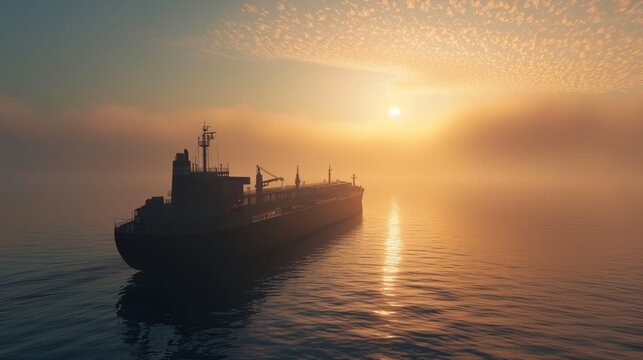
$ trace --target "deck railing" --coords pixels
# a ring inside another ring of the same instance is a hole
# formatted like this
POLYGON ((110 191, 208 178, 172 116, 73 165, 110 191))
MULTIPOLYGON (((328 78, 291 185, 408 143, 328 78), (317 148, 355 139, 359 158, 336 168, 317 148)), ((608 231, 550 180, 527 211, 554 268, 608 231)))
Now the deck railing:
MULTIPOLYGON (((221 165, 219 166, 211 167, 207 167, 206 169, 206 173, 213 173, 220 174, 220 176, 228 176, 229 174, 229 168, 230 167, 221 165)), ((199 164, 192 164, 190 170, 190 172, 195 173, 202 173, 203 171, 203 167, 198 165, 199 164)))

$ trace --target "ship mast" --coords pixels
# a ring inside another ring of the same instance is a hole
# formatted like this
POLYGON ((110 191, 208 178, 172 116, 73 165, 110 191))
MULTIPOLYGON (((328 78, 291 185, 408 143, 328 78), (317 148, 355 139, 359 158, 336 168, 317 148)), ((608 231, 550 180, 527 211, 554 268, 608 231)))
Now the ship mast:
POLYGON ((299 171, 299 167, 297 164, 297 168, 295 180, 295 185, 297 189, 300 187, 301 180, 300 178, 299 171))
POLYGON ((214 139, 215 132, 209 131, 210 126, 209 126, 204 123, 202 130, 203 130, 201 137, 198 140, 198 146, 202 147, 203 168, 203 172, 206 173, 207 171, 207 149, 210 145, 210 141, 214 139))

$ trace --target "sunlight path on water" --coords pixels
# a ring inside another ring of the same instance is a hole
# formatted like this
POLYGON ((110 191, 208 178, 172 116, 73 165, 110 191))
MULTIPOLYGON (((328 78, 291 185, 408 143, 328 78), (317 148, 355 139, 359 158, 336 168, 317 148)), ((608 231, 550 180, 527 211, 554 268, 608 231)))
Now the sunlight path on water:
MULTIPOLYGON (((386 298, 386 306, 374 312, 385 317, 394 316, 396 313, 392 308, 400 305, 395 300, 397 295, 395 291, 398 270, 398 265, 401 259, 400 252, 401 248, 400 231, 399 207, 395 198, 392 198, 390 211, 388 217, 388 235, 385 240, 385 255, 382 280, 382 293, 386 298)), ((387 338, 395 337, 391 333, 384 336, 387 338)))

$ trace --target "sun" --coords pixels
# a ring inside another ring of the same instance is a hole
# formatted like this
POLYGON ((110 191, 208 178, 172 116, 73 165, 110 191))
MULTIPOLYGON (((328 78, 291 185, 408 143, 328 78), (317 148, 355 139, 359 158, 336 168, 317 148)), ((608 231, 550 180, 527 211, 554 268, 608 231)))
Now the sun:
POLYGON ((390 107, 388 112, 390 117, 392 118, 396 118, 396 117, 400 116, 401 113, 399 108, 397 107, 390 107))

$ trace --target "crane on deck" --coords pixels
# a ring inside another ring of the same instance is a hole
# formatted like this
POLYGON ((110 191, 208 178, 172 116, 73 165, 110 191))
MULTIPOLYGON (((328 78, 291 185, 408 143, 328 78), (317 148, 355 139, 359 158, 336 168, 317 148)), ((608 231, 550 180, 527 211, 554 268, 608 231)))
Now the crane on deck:
POLYGON ((257 192, 261 192, 263 190, 264 186, 266 186, 273 182, 278 181, 284 181, 284 178, 275 175, 259 165, 257 165, 256 183, 255 186, 257 192), (265 180, 263 178, 261 171, 263 171, 269 175, 273 177, 272 178, 265 180))

